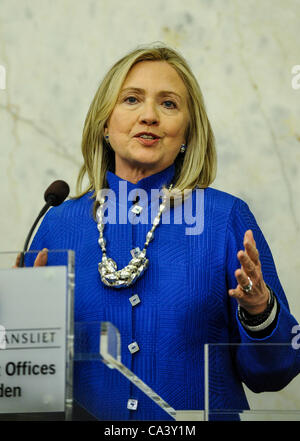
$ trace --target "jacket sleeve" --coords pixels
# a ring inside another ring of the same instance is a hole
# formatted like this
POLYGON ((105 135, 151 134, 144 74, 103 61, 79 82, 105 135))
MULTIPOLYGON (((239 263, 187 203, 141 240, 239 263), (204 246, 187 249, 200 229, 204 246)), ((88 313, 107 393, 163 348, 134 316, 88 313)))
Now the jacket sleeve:
POLYGON ((237 284, 234 274, 235 270, 241 266, 237 256, 238 251, 244 249, 243 241, 245 232, 251 228, 258 249, 264 281, 273 291, 277 300, 279 312, 271 332, 262 338, 255 337, 253 333, 249 334, 240 322, 237 312, 237 301, 229 297, 229 310, 231 327, 231 343, 238 343, 234 350, 235 364, 241 380, 254 392, 271 391, 279 390, 286 386, 300 371, 300 350, 292 343, 295 336, 292 331, 299 325, 290 312, 288 302, 278 277, 271 251, 251 211, 246 203, 237 198, 234 204, 228 225, 226 240, 226 276, 228 289, 235 288, 237 284))

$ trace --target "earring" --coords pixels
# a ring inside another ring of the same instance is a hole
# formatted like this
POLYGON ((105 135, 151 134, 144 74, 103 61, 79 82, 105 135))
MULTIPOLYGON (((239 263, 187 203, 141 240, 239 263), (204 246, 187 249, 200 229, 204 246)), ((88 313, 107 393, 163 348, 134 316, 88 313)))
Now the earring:
POLYGON ((187 146, 184 144, 182 144, 180 148, 180 152, 183 153, 185 153, 187 146))
POLYGON ((105 135, 105 139, 108 144, 109 144, 109 135, 105 135))

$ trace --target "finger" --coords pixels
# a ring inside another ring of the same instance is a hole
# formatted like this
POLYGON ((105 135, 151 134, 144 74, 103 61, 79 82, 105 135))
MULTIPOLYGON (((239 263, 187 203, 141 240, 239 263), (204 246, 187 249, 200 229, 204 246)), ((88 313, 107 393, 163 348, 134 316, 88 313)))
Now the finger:
POLYGON ((260 266, 259 252, 256 247, 248 243, 245 245, 245 249, 248 255, 251 259, 255 266, 260 266))
POLYGON ((34 267, 43 266, 45 266, 47 264, 48 256, 48 251, 45 247, 43 250, 39 252, 36 259, 34 263, 34 267))
POLYGON ((14 268, 18 268, 20 263, 21 258, 21 254, 20 252, 17 256, 15 263, 16 264, 12 267, 14 268))
POLYGON ((242 291, 240 286, 239 285, 234 289, 232 289, 228 290, 228 294, 232 297, 238 300, 242 298, 243 297, 245 293, 242 291))
POLYGON ((255 245, 254 245, 249 242, 245 242, 244 247, 245 245, 245 251, 250 258, 256 266, 260 266, 259 252, 255 245))
MULTIPOLYGON (((235 276, 237 281, 239 285, 242 290, 248 285, 249 285, 249 280, 247 274, 241 269, 237 269, 235 272, 235 276)), ((244 291, 243 292, 244 294, 244 291)))
POLYGON ((256 246, 256 243, 254 238, 253 233, 251 229, 250 229, 246 231, 244 237, 244 245, 245 243, 245 242, 249 242, 253 245, 256 246))
POLYGON ((247 253, 243 251, 239 251, 237 256, 242 266, 242 268, 246 274, 248 276, 251 278, 256 279, 257 273, 257 268, 252 260, 247 254, 247 253))
POLYGON ((244 237, 244 244, 245 250, 255 265, 260 265, 259 254, 259 253, 256 247, 256 243, 254 239, 252 230, 247 230, 244 237))

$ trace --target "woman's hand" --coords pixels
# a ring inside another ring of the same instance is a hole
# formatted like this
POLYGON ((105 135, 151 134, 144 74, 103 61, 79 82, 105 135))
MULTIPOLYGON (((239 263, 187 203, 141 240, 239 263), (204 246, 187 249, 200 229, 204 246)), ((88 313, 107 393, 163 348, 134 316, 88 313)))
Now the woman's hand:
MULTIPOLYGON (((48 250, 49 249, 45 248, 43 250, 39 252, 36 258, 34 263, 34 267, 43 266, 44 266, 47 264, 48 256, 48 250)), ((22 254, 18 254, 15 264, 13 268, 18 268, 20 263, 21 255, 22 254)))
POLYGON ((270 293, 264 281, 261 269, 261 265, 259 257, 259 253, 256 247, 256 243, 253 237, 253 234, 251 230, 247 230, 244 237, 244 243, 245 250, 240 250, 237 255, 238 258, 241 264, 241 268, 236 270, 235 274, 238 284, 234 290, 229 290, 228 292, 230 296, 236 298, 241 307, 242 307, 250 314, 258 314, 264 311, 268 304, 270 293), (248 276, 251 280, 252 284, 252 289, 248 292, 246 292, 241 288, 249 286, 249 281, 248 276))

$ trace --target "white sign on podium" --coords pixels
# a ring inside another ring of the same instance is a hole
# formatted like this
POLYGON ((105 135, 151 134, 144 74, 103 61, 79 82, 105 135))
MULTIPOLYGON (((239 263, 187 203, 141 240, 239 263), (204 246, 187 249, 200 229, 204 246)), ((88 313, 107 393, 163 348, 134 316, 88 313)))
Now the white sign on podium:
POLYGON ((0 268, 0 316, 1 334, 0 357, 0 414, 17 413, 52 412, 66 412, 66 402, 72 398, 69 394, 70 388, 65 386, 72 380, 72 365, 71 361, 72 351, 72 312, 73 308, 72 295, 70 291, 70 277, 68 265, 29 268, 0 268))

